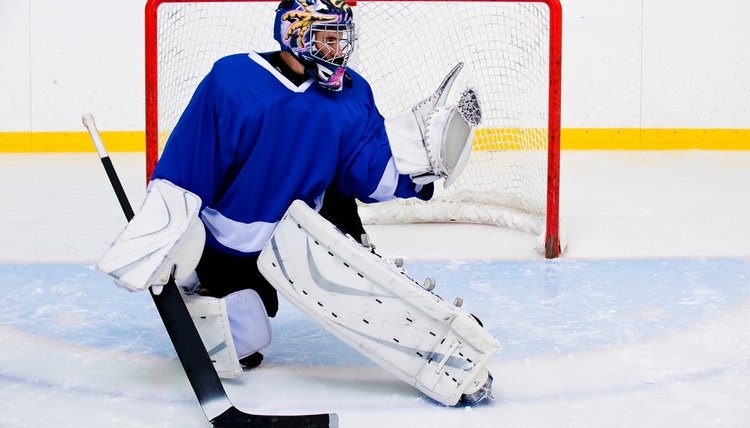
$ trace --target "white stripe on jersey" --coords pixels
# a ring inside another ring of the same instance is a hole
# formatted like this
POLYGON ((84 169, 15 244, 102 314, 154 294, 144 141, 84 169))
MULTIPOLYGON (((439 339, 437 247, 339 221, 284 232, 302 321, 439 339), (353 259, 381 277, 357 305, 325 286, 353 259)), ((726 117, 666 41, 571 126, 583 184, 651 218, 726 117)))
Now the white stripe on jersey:
POLYGON ((216 210, 207 206, 201 213, 201 218, 206 226, 219 243, 229 248, 246 253, 261 251, 266 243, 271 237, 278 222, 271 223, 259 221, 248 223, 239 222, 226 217, 216 210))
POLYGON ((383 202, 395 199, 395 193, 399 178, 399 174, 396 168, 394 157, 391 157, 388 162, 375 191, 369 197, 380 202, 383 202))

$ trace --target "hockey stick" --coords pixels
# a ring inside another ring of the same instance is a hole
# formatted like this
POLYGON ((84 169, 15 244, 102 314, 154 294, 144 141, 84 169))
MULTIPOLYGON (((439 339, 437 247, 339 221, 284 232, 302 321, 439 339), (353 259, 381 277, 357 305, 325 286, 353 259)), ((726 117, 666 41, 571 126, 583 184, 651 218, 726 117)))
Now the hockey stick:
MULTIPOLYGON (((172 276, 158 295, 151 286, 149 291, 186 374, 205 415, 214 427, 238 428, 243 427, 295 428, 338 428, 338 417, 335 413, 300 415, 259 415, 246 413, 239 410, 231 403, 215 370, 172 276)), ((134 213, 103 143, 91 114, 83 114, 82 120, 95 146, 100 159, 127 220, 132 220, 134 213)))

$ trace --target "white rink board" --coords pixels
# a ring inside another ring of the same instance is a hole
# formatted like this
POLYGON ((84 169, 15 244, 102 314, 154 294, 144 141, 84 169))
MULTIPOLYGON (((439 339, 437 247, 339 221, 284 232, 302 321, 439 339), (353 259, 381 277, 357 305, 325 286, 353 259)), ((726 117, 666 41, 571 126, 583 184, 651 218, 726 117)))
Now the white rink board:
MULTIPOLYGON (((677 2, 628 2, 609 0, 563 1, 563 95, 562 124, 564 128, 612 127, 697 128, 748 128, 750 88, 750 51, 740 42, 750 37, 745 17, 750 16, 750 3, 744 0, 725 0, 717 8, 696 0, 677 2)), ((0 19, 4 37, 0 38, 0 51, 13 60, 0 62, 0 75, 13 84, 6 88, 6 96, 0 98, 0 112, 5 119, 0 126, 0 132, 80 131, 80 114, 88 111, 95 113, 103 131, 144 130, 144 83, 143 14, 145 1, 121 0, 105 2, 86 0, 64 3, 54 0, 30 0, 26 2, 4 2, 0 19)), ((384 61, 392 61, 388 51, 384 61)))

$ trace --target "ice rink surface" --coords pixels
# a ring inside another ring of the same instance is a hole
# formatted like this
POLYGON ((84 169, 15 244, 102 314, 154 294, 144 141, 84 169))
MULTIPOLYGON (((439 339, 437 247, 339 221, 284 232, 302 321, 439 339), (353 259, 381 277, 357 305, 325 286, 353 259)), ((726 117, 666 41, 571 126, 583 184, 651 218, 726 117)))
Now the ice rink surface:
MULTIPOLYGON (((533 248, 534 237, 520 232, 479 225, 412 225, 367 227, 381 254, 405 257, 408 272, 413 278, 437 277, 436 293, 451 302, 458 295, 504 346, 488 365, 494 377, 494 402, 473 407, 447 408, 433 402, 355 352, 284 301, 272 324, 274 337, 262 366, 224 384, 231 401, 243 411, 262 413, 338 412, 341 427, 750 427, 750 190, 750 153, 698 151, 650 152, 591 151, 562 153, 561 217, 570 245, 560 260, 545 260, 533 248)), ((95 154, 0 154, 0 237, 0 427, 208 427, 148 294, 125 292, 91 267, 126 222, 95 154)), ((142 154, 112 154, 132 202, 139 204, 145 185, 142 154)))

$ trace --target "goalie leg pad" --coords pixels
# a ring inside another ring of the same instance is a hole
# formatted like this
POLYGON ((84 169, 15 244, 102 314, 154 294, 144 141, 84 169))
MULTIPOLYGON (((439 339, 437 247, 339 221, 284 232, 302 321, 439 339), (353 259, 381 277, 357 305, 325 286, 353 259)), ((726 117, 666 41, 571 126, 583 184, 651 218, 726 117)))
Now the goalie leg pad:
POLYGON ((202 341, 218 375, 223 378, 233 378, 239 376, 242 372, 237 356, 236 350, 229 326, 226 303, 223 299, 192 294, 183 294, 184 302, 197 329, 202 341))
POLYGON ((271 341, 271 330, 270 323, 261 300, 255 290, 245 289, 233 293, 223 298, 218 298, 189 294, 183 294, 183 299, 218 375, 223 378, 235 378, 243 372, 238 360, 266 347, 271 341))
POLYGON ((271 324, 264 305, 258 293, 251 289, 244 289, 232 293, 223 298, 226 303, 229 326, 235 346, 237 357, 241 359, 263 349, 271 343, 271 324))
POLYGON ((202 223, 197 216, 202 202, 198 196, 165 180, 158 179, 150 182, 144 201, 137 213, 115 240, 97 264, 97 269, 112 277, 116 284, 132 291, 141 291, 153 285, 162 285, 166 284, 174 268, 175 279, 179 282, 189 277, 197 265, 203 250, 205 239, 205 231, 202 223))
POLYGON ((301 201, 294 201, 258 259, 259 270, 281 294, 326 329, 393 374, 435 400, 447 405, 455 405, 466 395, 473 395, 490 384, 486 363, 501 348, 496 339, 481 327, 470 313, 447 303, 422 287, 406 275, 404 270, 368 250, 344 235, 301 201))

